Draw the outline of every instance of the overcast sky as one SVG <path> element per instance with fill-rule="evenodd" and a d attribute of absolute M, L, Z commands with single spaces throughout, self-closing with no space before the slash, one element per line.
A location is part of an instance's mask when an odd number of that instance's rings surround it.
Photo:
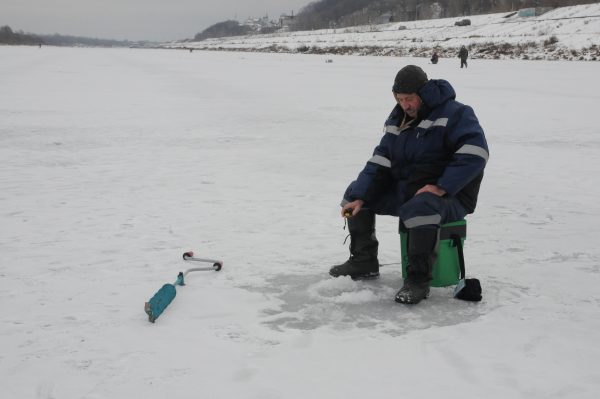
<path fill-rule="evenodd" d="M 147 40 L 162 41 L 189 38 L 213 24 L 229 19 L 235 19 L 242 21 L 249 17 L 260 17 L 266 14 L 276 21 L 281 13 L 295 13 L 313 0 L 0 0 L 0 26 L 8 25 L 14 30 L 22 30 L 26 32 L 44 34 L 60 33 L 60 34 L 112 39 Z"/>

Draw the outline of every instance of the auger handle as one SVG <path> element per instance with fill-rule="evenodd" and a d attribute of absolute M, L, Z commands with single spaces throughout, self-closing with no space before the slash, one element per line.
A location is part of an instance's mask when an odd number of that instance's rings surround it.
<path fill-rule="evenodd" d="M 213 269 L 216 271 L 220 271 L 223 266 L 223 262 L 220 260 L 201 258 L 194 257 L 193 251 L 188 251 L 183 254 L 183 259 L 187 261 L 193 261 L 207 263 L 213 263 L 212 268 L 201 268 L 189 269 L 186 273 L 186 275 L 188 271 L 192 271 L 209 270 Z"/>

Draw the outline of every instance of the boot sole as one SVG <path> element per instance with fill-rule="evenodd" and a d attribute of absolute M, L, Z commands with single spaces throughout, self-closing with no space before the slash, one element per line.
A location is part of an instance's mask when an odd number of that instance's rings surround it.
<path fill-rule="evenodd" d="M 396 296 L 394 300 L 398 303 L 411 305 L 415 305 L 421 302 L 421 300 L 419 300 L 420 301 L 408 300 L 403 300 L 403 299 Z M 427 293 L 426 295 L 422 300 L 427 300 L 430 294 L 431 293 Z"/>
<path fill-rule="evenodd" d="M 373 280 L 379 278 L 380 275 L 379 272 L 372 272 L 372 273 L 357 275 L 352 275 L 350 276 L 352 280 L 356 281 L 365 280 Z"/>
<path fill-rule="evenodd" d="M 379 272 L 371 272 L 371 273 L 356 275 L 339 274 L 335 274 L 330 273 L 329 272 L 330 276 L 337 278 L 338 277 L 343 277 L 347 276 L 351 277 L 352 280 L 371 280 L 379 278 L 380 275 Z"/>

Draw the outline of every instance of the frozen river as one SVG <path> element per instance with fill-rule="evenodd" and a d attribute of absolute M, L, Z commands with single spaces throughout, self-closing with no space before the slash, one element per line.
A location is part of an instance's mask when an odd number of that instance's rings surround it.
<path fill-rule="evenodd" d="M 597 63 L 471 60 L 466 71 L 455 58 L 431 66 L 425 59 L 236 53 L 161 50 L 0 47 L 0 375 L 5 398 L 345 398 L 385 397 L 596 398 L 600 390 L 599 346 L 600 222 L 600 131 L 596 117 L 600 96 Z M 396 71 L 410 62 L 422 66 L 431 78 L 445 78 L 455 86 L 458 100 L 472 106 L 486 132 L 491 152 L 476 213 L 470 217 L 466 251 L 468 275 L 482 280 L 484 300 L 477 304 L 453 300 L 450 288 L 435 288 L 429 300 L 412 308 L 394 303 L 393 296 L 402 283 L 398 265 L 384 266 L 379 281 L 365 282 L 328 278 L 328 267 L 348 257 L 338 205 L 345 186 L 356 176 L 379 141 L 384 120 L 394 105 L 391 88 Z M 158 288 L 187 266 L 179 259 L 186 250 L 225 261 L 223 271 L 192 274 L 167 311 L 155 324 L 148 323 L 142 306 Z M 381 263 L 399 262 L 397 219 L 378 219 Z"/>

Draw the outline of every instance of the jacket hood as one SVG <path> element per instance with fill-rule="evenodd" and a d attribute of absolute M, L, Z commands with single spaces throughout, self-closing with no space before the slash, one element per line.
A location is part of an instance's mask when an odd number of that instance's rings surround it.
<path fill-rule="evenodd" d="M 452 86 L 448 81 L 440 79 L 431 79 L 420 89 L 418 94 L 427 108 L 432 109 L 450 100 L 455 100 L 456 94 Z"/>

